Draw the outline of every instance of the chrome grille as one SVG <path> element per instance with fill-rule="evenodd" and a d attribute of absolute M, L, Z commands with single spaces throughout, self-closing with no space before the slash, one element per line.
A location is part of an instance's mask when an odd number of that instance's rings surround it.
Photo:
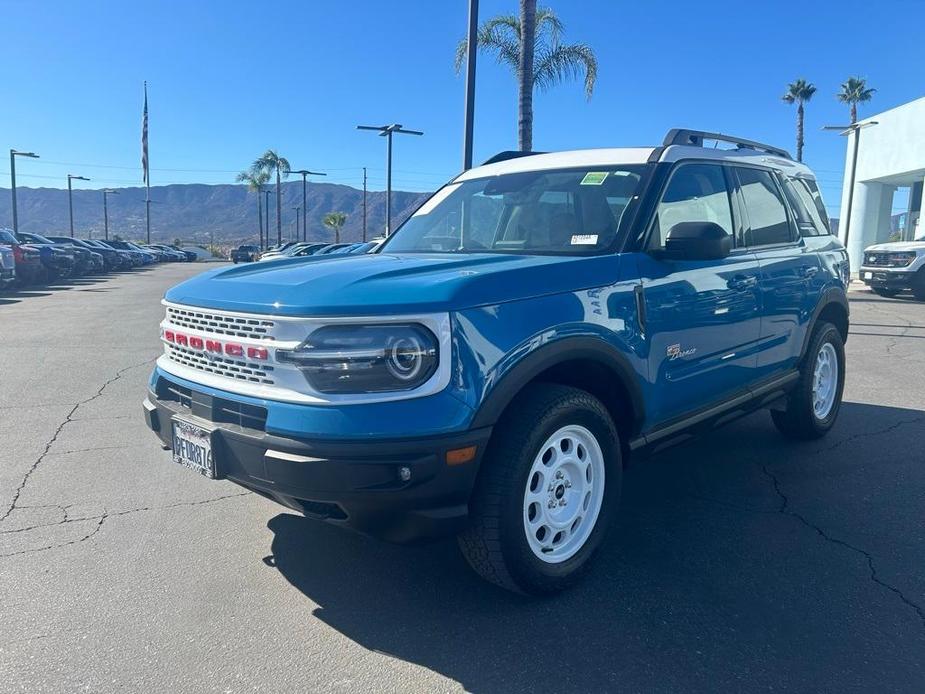
<path fill-rule="evenodd" d="M 175 344 L 165 343 L 166 355 L 170 360 L 187 367 L 226 377 L 257 384 L 274 385 L 274 380 L 272 374 L 273 370 L 272 366 L 216 355 L 208 356 L 203 352 L 192 350 Z"/>
<path fill-rule="evenodd" d="M 275 325 L 274 321 L 260 318 L 252 318 L 230 315 L 212 311 L 204 311 L 178 308 L 167 306 L 167 320 L 177 326 L 228 336 L 265 340 L 274 340 L 273 336 L 269 334 Z"/>

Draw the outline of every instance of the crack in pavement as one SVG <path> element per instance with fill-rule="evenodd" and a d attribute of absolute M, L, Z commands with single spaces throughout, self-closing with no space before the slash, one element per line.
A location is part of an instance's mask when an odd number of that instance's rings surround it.
<path fill-rule="evenodd" d="M 16 507 L 18 500 L 30 477 L 48 454 L 50 449 L 66 425 L 71 422 L 74 415 L 81 406 L 89 403 L 102 396 L 106 388 L 119 379 L 126 372 L 153 362 L 157 357 L 153 357 L 136 364 L 131 365 L 117 371 L 115 375 L 103 383 L 95 394 L 90 397 L 80 401 L 74 405 L 56 429 L 41 453 L 28 469 L 14 492 L 13 497 L 7 509 L 0 517 L 0 522 L 6 520 Z"/>
<path fill-rule="evenodd" d="M 865 558 L 870 574 L 870 580 L 898 596 L 902 602 L 914 610 L 925 628 L 925 609 L 909 598 L 898 588 L 888 583 L 879 577 L 872 554 L 845 541 L 831 536 L 819 526 L 809 521 L 806 517 L 790 508 L 789 498 L 782 490 L 779 480 L 768 468 L 766 464 L 760 467 L 767 478 L 771 481 L 775 492 L 780 499 L 780 503 L 777 512 L 797 519 L 801 524 L 814 531 L 827 542 L 849 549 Z"/>
<path fill-rule="evenodd" d="M 815 454 L 824 453 L 832 451 L 860 438 L 864 438 L 889 433 L 903 426 L 921 422 L 925 422 L 925 414 L 911 419 L 901 420 L 894 423 L 883 429 L 873 431 L 856 433 L 838 441 L 831 445 L 813 452 Z"/>
<path fill-rule="evenodd" d="M 149 511 L 160 511 L 209 504 L 228 499 L 251 495 L 251 492 L 243 491 L 202 500 L 187 502 L 179 502 L 162 506 L 140 507 L 118 511 L 104 512 L 98 516 L 70 519 L 65 519 L 56 523 L 38 524 L 30 527 L 6 531 L 0 531 L 0 534 L 9 534 L 49 527 L 55 527 L 71 523 L 97 521 L 91 530 L 80 538 L 35 548 L 26 549 L 4 554 L 0 554 L 0 558 L 16 556 L 44 551 L 81 543 L 90 539 L 99 532 L 106 520 L 113 518 Z M 67 507 L 58 507 L 66 512 Z"/>

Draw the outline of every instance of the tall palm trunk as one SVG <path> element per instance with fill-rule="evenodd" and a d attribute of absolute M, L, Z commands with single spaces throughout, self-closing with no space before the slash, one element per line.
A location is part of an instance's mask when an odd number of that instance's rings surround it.
<path fill-rule="evenodd" d="M 801 100 L 798 105 L 797 114 L 797 140 L 796 145 L 797 161 L 802 163 L 802 159 L 804 140 L 804 108 L 803 103 Z"/>
<path fill-rule="evenodd" d="M 518 70 L 518 86 L 519 92 L 518 115 L 518 143 L 521 151 L 532 151 L 534 58 L 536 19 L 536 0 L 520 0 L 521 39 L 520 46 L 520 58 Z"/>
<path fill-rule="evenodd" d="M 850 108 L 850 122 L 853 126 L 857 121 L 857 104 L 852 101 Z"/>
<path fill-rule="evenodd" d="M 276 201 L 277 199 L 276 213 L 278 245 L 282 245 L 281 222 L 281 173 L 278 165 L 276 168 Z"/>

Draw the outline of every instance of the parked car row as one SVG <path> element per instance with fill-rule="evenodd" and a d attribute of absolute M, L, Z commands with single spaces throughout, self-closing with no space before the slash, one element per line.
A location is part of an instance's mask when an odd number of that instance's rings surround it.
<path fill-rule="evenodd" d="M 119 240 L 80 239 L 57 235 L 43 235 L 0 228 L 0 288 L 11 285 L 27 286 L 52 282 L 75 277 L 129 269 L 161 262 L 193 262 L 197 257 L 195 253 L 164 244 L 140 244 Z"/>
<path fill-rule="evenodd" d="M 368 242 L 336 243 L 332 244 L 321 242 L 290 242 L 270 248 L 262 252 L 254 245 L 243 245 L 232 251 L 231 259 L 234 263 L 243 262 L 281 260 L 279 259 L 309 256 L 334 255 L 354 255 L 372 252 L 381 244 L 381 238 Z"/>

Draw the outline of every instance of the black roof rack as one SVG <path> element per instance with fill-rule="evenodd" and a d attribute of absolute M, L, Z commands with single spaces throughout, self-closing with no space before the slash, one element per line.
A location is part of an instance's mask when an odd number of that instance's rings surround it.
<path fill-rule="evenodd" d="M 540 154 L 544 154 L 546 152 L 524 151 L 502 151 L 483 162 L 482 166 L 512 159 Z"/>
<path fill-rule="evenodd" d="M 714 140 L 733 144 L 740 149 L 749 149 L 764 152 L 792 160 L 791 155 L 786 150 L 759 142 L 722 134 L 696 130 L 682 129 L 671 129 L 663 140 L 663 146 L 676 145 L 697 146 L 702 147 L 704 140 Z"/>

